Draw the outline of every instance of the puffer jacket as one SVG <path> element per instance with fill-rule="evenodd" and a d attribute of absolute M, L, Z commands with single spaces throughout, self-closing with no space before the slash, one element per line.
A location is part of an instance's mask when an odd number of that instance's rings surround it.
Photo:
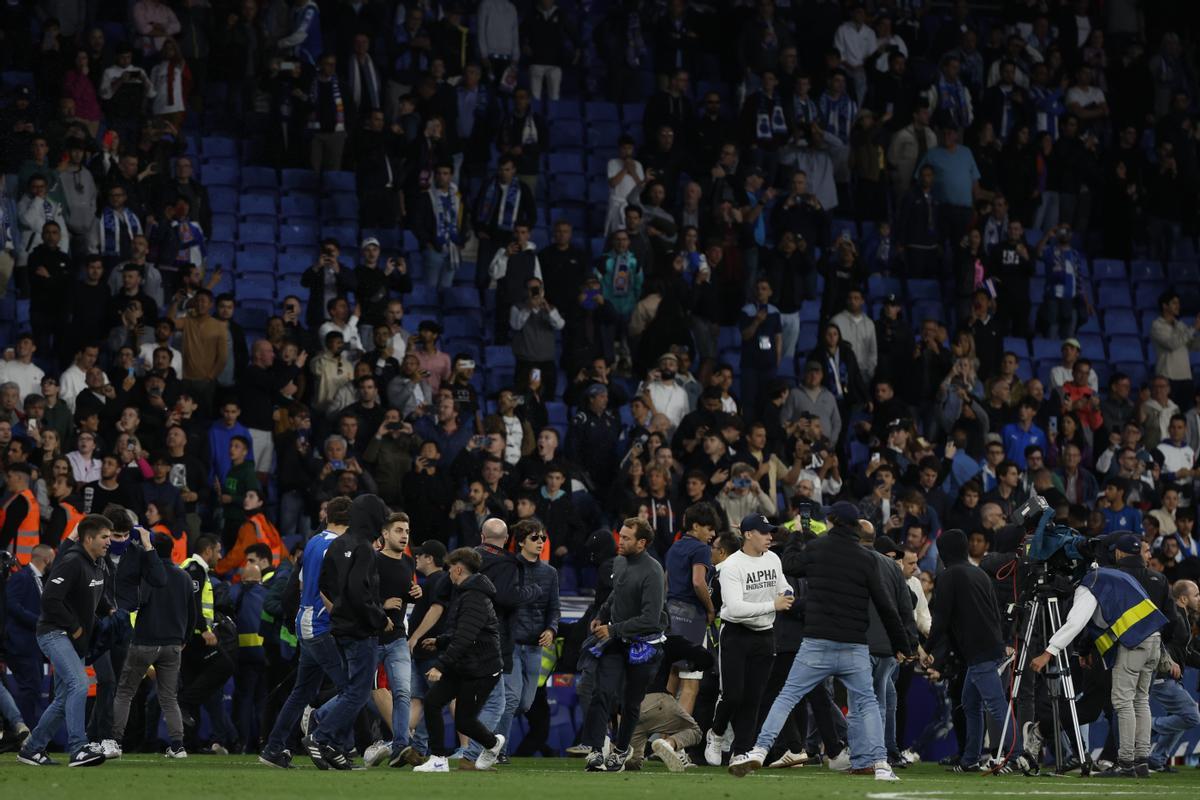
<path fill-rule="evenodd" d="M 376 555 L 373 543 L 379 537 L 390 510 L 377 495 L 362 495 L 352 502 L 348 531 L 331 544 L 322 563 L 319 582 L 321 593 L 333 603 L 330 617 L 334 636 L 363 639 L 379 636 L 388 622 L 380 597 Z"/>
<path fill-rule="evenodd" d="M 547 563 L 542 561 L 530 562 L 519 555 L 517 559 L 521 565 L 523 573 L 523 584 L 540 586 L 541 594 L 537 601 L 517 607 L 511 623 L 511 633 L 514 644 L 535 645 L 544 630 L 548 629 L 557 632 L 560 618 L 560 605 L 558 571 Z"/>
<path fill-rule="evenodd" d="M 496 596 L 495 585 L 484 575 L 475 573 L 455 588 L 447 617 L 446 632 L 438 637 L 437 642 L 439 653 L 434 666 L 443 672 L 452 672 L 462 677 L 473 678 L 492 676 L 501 672 L 503 667 L 500 649 L 499 626 L 493 602 Z"/>

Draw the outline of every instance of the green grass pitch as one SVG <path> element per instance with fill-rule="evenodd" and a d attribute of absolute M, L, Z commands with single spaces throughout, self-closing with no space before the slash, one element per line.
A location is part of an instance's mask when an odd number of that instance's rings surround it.
<path fill-rule="evenodd" d="M 131 755 L 97 768 L 33 767 L 18 764 L 12 754 L 0 756 L 0 796 L 6 800 L 85 798 L 89 800 L 191 800 L 293 800 L 299 797 L 327 800 L 363 800 L 404 798 L 474 800 L 724 800 L 737 797 L 770 800 L 957 800 L 961 798 L 1019 798 L 1046 800 L 1089 797 L 1156 798 L 1163 800 L 1197 800 L 1200 796 L 1200 770 L 1182 767 L 1178 775 L 1154 775 L 1148 780 L 1109 780 L 1047 777 L 954 775 L 937 766 L 922 764 L 900 772 L 900 782 L 878 782 L 869 777 L 842 775 L 817 766 L 785 770 L 764 770 L 740 780 L 730 776 L 723 769 L 699 768 L 681 775 L 668 773 L 654 761 L 638 773 L 585 774 L 581 759 L 520 759 L 492 774 L 464 773 L 421 775 L 386 767 L 360 772 L 321 772 L 299 758 L 299 768 L 287 772 L 262 766 L 251 756 L 194 756 L 184 761 L 169 761 L 159 756 Z"/>

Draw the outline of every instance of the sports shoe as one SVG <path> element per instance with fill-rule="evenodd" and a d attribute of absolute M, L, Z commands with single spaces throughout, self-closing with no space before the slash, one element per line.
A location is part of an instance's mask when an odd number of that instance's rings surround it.
<path fill-rule="evenodd" d="M 877 781 L 899 781 L 900 779 L 889 766 L 886 761 L 881 761 L 876 763 L 874 770 L 874 779 Z"/>
<path fill-rule="evenodd" d="M 506 766 L 511 765 L 511 760 L 508 754 L 502 752 L 498 757 L 496 764 Z"/>
<path fill-rule="evenodd" d="M 1032 756 L 1034 761 L 1040 764 L 1044 747 L 1044 738 L 1039 729 L 1036 721 L 1026 721 L 1022 727 L 1022 735 L 1024 742 L 1024 750 Z"/>
<path fill-rule="evenodd" d="M 602 751 L 590 751 L 586 758 L 585 765 L 585 770 L 589 772 L 601 772 L 605 771 L 605 758 Z"/>
<path fill-rule="evenodd" d="M 507 738 L 503 735 L 495 734 L 495 744 L 490 748 L 483 749 L 475 761 L 475 768 L 478 770 L 489 770 L 493 768 L 497 762 L 502 751 Z"/>
<path fill-rule="evenodd" d="M 920 763 L 921 759 L 919 753 L 911 749 L 907 749 L 901 752 L 900 756 L 910 765 Z"/>
<path fill-rule="evenodd" d="M 318 743 L 321 753 L 329 767 L 335 770 L 346 771 L 351 771 L 354 767 L 353 760 L 340 750 L 332 746 Z"/>
<path fill-rule="evenodd" d="M 118 742 L 112 739 L 105 739 L 100 744 L 106 760 L 113 760 L 120 759 L 122 755 L 122 750 Z"/>
<path fill-rule="evenodd" d="M 723 744 L 723 737 L 710 729 L 706 735 L 706 742 L 704 750 L 704 757 L 706 762 L 711 766 L 720 766 L 722 762 Z"/>
<path fill-rule="evenodd" d="M 762 767 L 768 754 L 766 750 L 756 746 L 746 753 L 738 755 L 732 758 L 728 769 L 729 773 L 736 777 L 743 777 Z"/>
<path fill-rule="evenodd" d="M 1179 770 L 1168 763 L 1164 763 L 1156 767 L 1152 766 L 1149 768 L 1153 772 L 1172 774 L 1178 774 Z"/>
<path fill-rule="evenodd" d="M 84 767 L 99 766 L 103 764 L 106 759 L 101 744 L 89 743 L 72 755 L 68 763 L 68 767 Z"/>
<path fill-rule="evenodd" d="M 421 754 L 410 746 L 407 746 L 397 753 L 393 754 L 388 762 L 391 767 L 398 768 L 406 765 L 416 767 L 425 763 L 429 758 Z"/>
<path fill-rule="evenodd" d="M 1134 771 L 1137 778 L 1150 778 L 1150 767 L 1148 762 L 1145 758 L 1140 760 L 1135 760 Z"/>
<path fill-rule="evenodd" d="M 324 771 L 332 768 L 325 757 L 322 747 L 309 735 L 305 735 L 301 740 L 301 743 L 308 755 L 318 769 Z"/>
<path fill-rule="evenodd" d="M 178 745 L 169 745 L 164 752 L 164 757 L 170 759 L 187 759 L 188 753 L 182 744 Z M 288 766 L 290 767 L 290 758 Z"/>
<path fill-rule="evenodd" d="M 809 760 L 807 753 L 803 751 L 796 753 L 789 750 L 784 753 L 781 757 L 767 765 L 769 768 L 774 769 L 798 767 L 805 765 Z"/>
<path fill-rule="evenodd" d="M 585 757 L 591 753 L 591 749 L 589 746 L 582 744 L 577 744 L 566 748 L 565 752 L 568 757 Z"/>
<path fill-rule="evenodd" d="M 229 752 L 227 748 L 223 746 L 220 742 L 214 742 L 206 746 L 200 748 L 197 752 L 203 754 L 221 756 L 228 756 Z"/>
<path fill-rule="evenodd" d="M 958 763 L 946 771 L 954 773 L 977 773 L 981 772 L 981 766 L 977 763 L 969 765 L 965 765 Z"/>
<path fill-rule="evenodd" d="M 45 751 L 30 752 L 21 750 L 18 754 L 18 762 L 33 766 L 57 766 L 58 762 L 55 761 L 48 756 Z"/>
<path fill-rule="evenodd" d="M 693 762 L 686 751 L 677 751 L 680 760 L 685 770 L 698 768 L 698 765 Z"/>
<path fill-rule="evenodd" d="M 1094 773 L 1091 777 L 1100 778 L 1132 778 L 1137 777 L 1133 763 L 1123 763 L 1119 762 L 1102 771 Z"/>
<path fill-rule="evenodd" d="M 671 745 L 666 738 L 658 738 L 651 744 L 651 748 L 654 754 L 658 756 L 669 772 L 678 773 L 684 772 L 686 767 L 679 754 Z"/>
<path fill-rule="evenodd" d="M 0 736 L 0 753 L 19 751 L 30 735 L 30 729 L 24 723 L 20 723 L 20 725 L 13 731 L 6 732 Z"/>
<path fill-rule="evenodd" d="M 424 763 L 413 768 L 413 772 L 430 773 L 450 773 L 448 761 L 444 756 L 430 756 Z"/>
<path fill-rule="evenodd" d="M 850 755 L 848 747 L 843 747 L 839 754 L 833 758 L 829 759 L 827 765 L 830 770 L 845 772 L 851 769 Z"/>
<path fill-rule="evenodd" d="M 378 740 L 366 748 L 363 758 L 364 763 L 369 767 L 377 767 L 389 761 L 391 754 L 391 744 L 382 740 Z"/>
<path fill-rule="evenodd" d="M 264 750 L 259 754 L 258 759 L 259 763 L 269 766 L 282 769 L 292 769 L 291 759 L 281 752 L 275 753 Z"/>
<path fill-rule="evenodd" d="M 627 747 L 623 751 L 614 746 L 604 762 L 604 772 L 623 772 L 625 767 L 625 763 L 629 758 L 631 754 L 631 748 Z"/>

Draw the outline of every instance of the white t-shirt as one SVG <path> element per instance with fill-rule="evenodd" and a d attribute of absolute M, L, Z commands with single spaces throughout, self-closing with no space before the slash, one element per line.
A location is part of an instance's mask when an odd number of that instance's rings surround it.
<path fill-rule="evenodd" d="M 758 557 L 748 555 L 743 549 L 727 558 L 717 569 L 721 592 L 721 604 L 720 615 L 723 622 L 733 622 L 754 630 L 763 631 L 772 629 L 775 617 L 774 599 L 789 588 L 783 573 L 780 558 L 770 550 Z"/>
<path fill-rule="evenodd" d="M 10 361 L 0 361 L 0 384 L 11 382 L 18 384 L 20 397 L 23 402 L 28 395 L 41 393 L 41 381 L 44 375 L 43 371 L 33 363 L 26 364 L 15 359 Z"/>
<path fill-rule="evenodd" d="M 1085 90 L 1079 87 L 1073 87 L 1067 91 L 1066 102 L 1068 106 L 1075 102 L 1084 108 L 1101 104 L 1105 102 L 1105 95 L 1099 87 L 1091 86 Z"/>

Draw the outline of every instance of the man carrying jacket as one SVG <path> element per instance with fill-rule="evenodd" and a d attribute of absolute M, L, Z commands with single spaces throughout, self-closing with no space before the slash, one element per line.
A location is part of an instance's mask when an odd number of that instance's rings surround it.
<path fill-rule="evenodd" d="M 996 723 L 1005 719 L 1009 707 L 999 673 L 1000 665 L 1006 654 L 993 582 L 986 572 L 971 563 L 967 556 L 967 535 L 959 529 L 944 531 L 938 540 L 939 550 L 946 568 L 939 576 L 931 603 L 932 622 L 927 647 L 926 667 L 931 680 L 938 681 L 952 650 L 966 665 L 962 702 L 966 725 L 966 737 L 960 763 L 952 769 L 956 772 L 980 772 L 985 710 Z M 1017 752 L 1011 741 L 1003 743 L 1003 750 Z M 1015 739 L 1017 727 L 1015 723 L 1009 727 L 1009 735 Z"/>
<path fill-rule="evenodd" d="M 491 581 L 480 572 L 482 561 L 478 551 L 468 548 L 460 548 L 447 555 L 448 576 L 454 587 L 454 595 L 448 612 L 446 632 L 435 639 L 425 639 L 420 644 L 425 651 L 437 650 L 439 654 L 433 666 L 426 674 L 430 687 L 424 698 L 425 718 L 431 753 L 430 759 L 412 771 L 444 773 L 449 771 L 442 710 L 452 700 L 455 704 L 454 719 L 456 731 L 484 747 L 474 765 L 477 770 L 490 770 L 497 761 L 505 742 L 503 734 L 495 734 L 480 720 L 479 713 L 500 679 L 502 665 L 498 619 L 493 605 L 497 592 Z"/>
<path fill-rule="evenodd" d="M 177 694 L 183 647 L 196 625 L 191 578 L 171 561 L 174 540 L 168 535 L 160 534 L 151 535 L 146 529 L 138 527 L 137 531 L 141 545 L 151 557 L 144 566 L 139 592 L 139 602 L 132 640 L 127 652 L 114 700 L 112 734 L 117 743 L 123 740 L 131 703 L 149 668 L 153 666 L 159 701 L 167 725 L 169 744 L 165 754 L 169 758 L 185 758 L 187 754 L 183 743 L 184 729 Z"/>
<path fill-rule="evenodd" d="M 872 684 L 868 643 L 869 609 L 872 602 L 879 613 L 898 661 L 905 661 L 912 655 L 903 625 L 892 599 L 881 582 L 878 563 L 859 543 L 859 509 L 851 503 L 840 502 L 831 507 L 825 518 L 833 525 L 832 530 L 806 546 L 796 537 L 788 547 L 783 560 L 785 573 L 806 576 L 809 590 L 805 615 L 805 636 L 787 679 L 761 729 L 754 748 L 732 760 L 728 771 L 739 778 L 762 767 L 769 751 L 793 707 L 816 686 L 831 675 L 838 677 L 847 688 L 852 713 L 849 732 L 852 755 L 852 773 L 874 773 L 876 780 L 898 781 L 888 762 L 881 718 Z"/>
<path fill-rule="evenodd" d="M 88 515 L 77 525 L 74 544 L 65 543 L 43 591 L 42 610 L 37 626 L 37 643 L 52 665 L 54 677 L 54 698 L 18 755 L 20 763 L 36 766 L 47 766 L 56 764 L 44 751 L 65 720 L 67 727 L 67 744 L 71 766 L 99 766 L 106 760 L 101 747 L 86 740 L 86 712 L 88 679 L 84 666 L 84 659 L 98 616 L 106 616 L 113 611 L 104 594 L 105 578 L 102 560 L 108 549 L 112 534 L 111 523 L 103 515 Z"/>
<path fill-rule="evenodd" d="M 379 578 L 374 543 L 380 536 L 389 513 L 388 506 L 376 495 L 368 494 L 356 498 L 351 505 L 349 527 L 346 534 L 336 540 L 326 552 L 319 579 L 320 593 L 333 605 L 330 614 L 331 629 L 346 664 L 346 682 L 337 695 L 322 706 L 314 716 L 319 717 L 319 727 L 303 739 L 302 743 L 315 764 L 342 770 L 352 769 L 351 759 L 342 749 L 346 741 L 352 741 L 352 730 L 355 719 L 367 702 L 376 670 L 379 633 L 392 630 L 393 624 L 384 611 L 379 592 Z"/>

